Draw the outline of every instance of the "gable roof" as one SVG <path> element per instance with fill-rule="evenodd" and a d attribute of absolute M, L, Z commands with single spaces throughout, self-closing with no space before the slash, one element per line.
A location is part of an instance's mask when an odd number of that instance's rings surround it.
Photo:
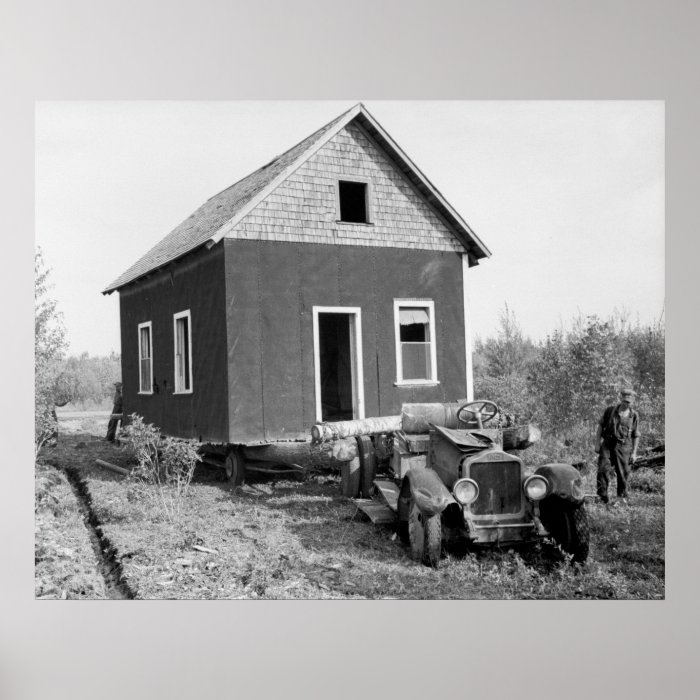
<path fill-rule="evenodd" d="M 204 245 L 210 246 L 218 242 L 281 183 L 349 123 L 355 119 L 383 149 L 394 163 L 448 224 L 474 260 L 490 256 L 490 252 L 466 223 L 369 113 L 363 104 L 359 103 L 293 147 L 267 164 L 211 198 L 151 249 L 119 277 L 103 290 L 103 294 L 108 294 L 178 259 Z"/>

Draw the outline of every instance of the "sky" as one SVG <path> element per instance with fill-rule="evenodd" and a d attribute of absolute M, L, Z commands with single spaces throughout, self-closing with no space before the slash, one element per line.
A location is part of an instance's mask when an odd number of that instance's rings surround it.
<path fill-rule="evenodd" d="M 664 106 L 662 101 L 367 101 L 363 104 L 489 248 L 493 256 L 470 269 L 470 303 L 474 336 L 484 338 L 496 334 L 505 305 L 513 312 L 524 334 L 538 341 L 559 328 L 569 328 L 576 316 L 625 314 L 633 323 L 655 324 L 664 314 Z M 100 292 L 206 200 L 291 147 L 360 100 L 339 101 L 185 102 L 150 101 L 134 102 L 38 102 L 36 109 L 36 239 L 51 270 L 52 293 L 65 320 L 70 354 L 102 355 L 120 351 L 118 292 L 105 297 Z"/>

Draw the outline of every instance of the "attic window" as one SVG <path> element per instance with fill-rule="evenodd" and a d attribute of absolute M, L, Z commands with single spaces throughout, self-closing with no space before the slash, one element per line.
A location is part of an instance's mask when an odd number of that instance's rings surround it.
<path fill-rule="evenodd" d="M 369 215 L 368 186 L 368 182 L 339 180 L 338 185 L 339 220 L 344 222 L 359 223 L 370 223 Z"/>

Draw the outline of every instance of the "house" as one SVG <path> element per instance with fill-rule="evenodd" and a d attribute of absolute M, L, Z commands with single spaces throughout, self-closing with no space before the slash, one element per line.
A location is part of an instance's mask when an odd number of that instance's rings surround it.
<path fill-rule="evenodd" d="M 212 197 L 103 291 L 120 295 L 124 412 L 136 412 L 172 436 L 191 437 L 205 443 L 246 444 L 306 438 L 314 422 L 399 414 L 403 402 L 451 401 L 472 395 L 470 336 L 466 284 L 470 269 L 491 252 L 362 104 L 358 104 L 255 172 Z"/>

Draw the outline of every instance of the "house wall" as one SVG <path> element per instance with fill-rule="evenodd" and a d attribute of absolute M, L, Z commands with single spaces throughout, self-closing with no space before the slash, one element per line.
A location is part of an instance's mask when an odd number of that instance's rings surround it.
<path fill-rule="evenodd" d="M 452 401 L 466 396 L 464 326 L 461 257 L 452 252 L 353 246 L 337 246 L 261 241 L 225 240 L 226 310 L 228 341 L 230 442 L 308 437 L 316 415 L 314 388 L 313 306 L 349 306 L 361 308 L 365 416 L 398 415 L 403 402 Z M 396 387 L 396 368 L 393 299 L 414 297 L 431 299 L 435 302 L 438 385 Z"/>
<path fill-rule="evenodd" d="M 124 410 L 126 414 L 137 413 L 169 435 L 215 442 L 228 440 L 228 422 L 225 289 L 224 282 L 224 250 L 219 246 L 209 251 L 199 251 L 181 263 L 133 285 L 120 290 L 120 306 Z M 173 314 L 187 309 L 191 310 L 193 392 L 189 394 L 174 394 L 174 343 Z M 139 395 L 138 324 L 152 321 L 154 394 Z"/>

